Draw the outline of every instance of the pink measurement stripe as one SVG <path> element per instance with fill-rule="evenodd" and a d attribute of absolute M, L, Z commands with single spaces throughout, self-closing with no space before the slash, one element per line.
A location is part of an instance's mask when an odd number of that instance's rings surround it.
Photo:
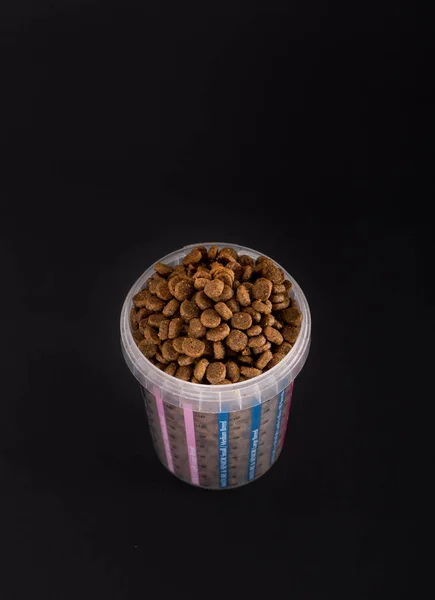
<path fill-rule="evenodd" d="M 191 477 L 191 482 L 196 485 L 199 485 L 199 480 L 197 456 L 194 423 L 193 415 L 193 411 L 190 405 L 184 405 L 184 420 L 185 426 L 188 451 L 189 462 Z"/>
<path fill-rule="evenodd" d="M 285 419 L 284 432 L 282 436 L 281 445 L 282 446 L 283 446 L 285 439 L 287 428 L 289 416 L 292 397 L 293 390 L 294 386 L 294 380 L 289 387 L 288 398 L 288 402 Z"/>
<path fill-rule="evenodd" d="M 174 469 L 171 451 L 170 447 L 167 427 L 164 409 L 163 403 L 159 391 L 155 389 L 154 393 L 156 401 L 160 424 L 162 436 L 166 457 L 168 469 L 174 474 Z"/>

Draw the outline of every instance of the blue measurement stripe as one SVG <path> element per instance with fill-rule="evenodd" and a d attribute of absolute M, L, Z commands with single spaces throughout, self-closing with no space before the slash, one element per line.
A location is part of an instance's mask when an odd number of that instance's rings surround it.
<path fill-rule="evenodd" d="M 229 417 L 228 413 L 218 413 L 218 438 L 219 460 L 219 483 L 221 488 L 225 488 L 228 487 L 228 459 Z"/>
<path fill-rule="evenodd" d="M 275 461 L 278 445 L 278 441 L 281 424 L 283 413 L 284 402 L 285 394 L 285 389 L 279 395 L 278 403 L 278 407 L 276 417 L 275 429 L 274 433 L 272 449 L 271 456 L 270 465 Z"/>
<path fill-rule="evenodd" d="M 250 444 L 249 457 L 248 476 L 248 480 L 251 481 L 255 476 L 256 469 L 258 448 L 259 438 L 259 433 L 261 414 L 261 403 L 252 408 L 252 418 L 251 429 Z"/>

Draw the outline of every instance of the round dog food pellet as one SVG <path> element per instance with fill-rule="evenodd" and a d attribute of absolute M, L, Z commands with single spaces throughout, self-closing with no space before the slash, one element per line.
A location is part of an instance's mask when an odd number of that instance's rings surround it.
<path fill-rule="evenodd" d="M 261 370 L 265 368 L 268 363 L 272 360 L 273 356 L 272 352 L 270 350 L 266 350 L 268 351 L 263 352 L 260 356 L 255 363 L 256 368 Z"/>
<path fill-rule="evenodd" d="M 239 379 L 240 373 L 240 369 L 236 362 L 232 361 L 228 361 L 226 365 L 226 374 L 229 379 L 232 383 L 236 383 Z"/>
<path fill-rule="evenodd" d="M 262 370 L 257 368 L 242 366 L 241 369 L 241 373 L 246 377 L 249 379 L 257 376 L 261 374 Z"/>
<path fill-rule="evenodd" d="M 180 306 L 180 304 L 178 300 L 174 298 L 168 302 L 164 308 L 163 307 L 162 314 L 166 317 L 172 317 L 178 310 Z"/>
<path fill-rule="evenodd" d="M 169 329 L 170 321 L 168 320 L 162 320 L 159 325 L 159 330 L 158 335 L 160 339 L 160 340 L 164 341 L 164 340 L 168 339 L 169 333 Z"/>
<path fill-rule="evenodd" d="M 133 301 L 134 305 L 136 308 L 140 308 L 145 307 L 145 303 L 146 299 L 150 296 L 150 291 L 145 289 L 141 291 L 133 297 Z"/>
<path fill-rule="evenodd" d="M 183 327 L 184 324 L 182 319 L 180 318 L 174 318 L 169 322 L 169 326 L 168 335 L 169 339 L 174 339 L 179 336 L 182 331 Z"/>
<path fill-rule="evenodd" d="M 228 262 L 232 260 L 237 260 L 238 256 L 237 252 L 232 248 L 224 248 L 219 252 L 218 256 L 218 260 L 224 262 Z"/>
<path fill-rule="evenodd" d="M 177 352 L 181 354 L 183 353 L 183 349 L 182 345 L 184 341 L 186 338 L 185 336 L 181 336 L 172 340 L 172 343 L 174 348 Z"/>
<path fill-rule="evenodd" d="M 134 331 L 136 332 L 133 332 L 133 337 L 137 345 L 144 339 L 142 334 L 138 331 Z"/>
<path fill-rule="evenodd" d="M 269 370 L 271 369 L 279 363 L 282 359 L 284 355 L 280 354 L 274 354 L 273 357 L 268 363 L 265 368 L 265 370 Z"/>
<path fill-rule="evenodd" d="M 147 324 L 144 328 L 144 338 L 149 341 L 155 344 L 159 344 L 161 340 L 160 339 L 158 335 L 157 331 Z"/>
<path fill-rule="evenodd" d="M 175 374 L 175 377 L 181 380 L 188 381 L 190 380 L 191 376 L 191 367 L 189 366 L 179 366 Z"/>
<path fill-rule="evenodd" d="M 212 307 L 213 305 L 213 301 L 205 295 L 204 291 L 200 291 L 198 292 L 197 292 L 194 299 L 196 304 L 201 310 L 205 310 Z"/>
<path fill-rule="evenodd" d="M 203 358 L 199 360 L 194 369 L 194 374 L 195 378 L 199 381 L 203 381 L 202 380 L 206 372 L 209 362 L 207 359 Z"/>
<path fill-rule="evenodd" d="M 292 282 L 288 280 L 284 280 L 283 284 L 287 292 L 289 292 L 291 290 L 292 286 Z"/>
<path fill-rule="evenodd" d="M 218 302 L 214 307 L 216 311 L 221 317 L 224 320 L 228 320 L 233 316 L 232 312 L 224 302 Z"/>
<path fill-rule="evenodd" d="M 249 281 L 253 273 L 253 267 L 250 265 L 246 265 L 244 268 L 244 270 L 242 276 L 242 281 Z"/>
<path fill-rule="evenodd" d="M 207 282 L 204 288 L 204 292 L 209 298 L 213 299 L 217 299 L 222 293 L 224 289 L 224 282 L 218 279 L 212 280 Z"/>
<path fill-rule="evenodd" d="M 300 331 L 300 327 L 296 326 L 286 326 L 282 329 L 281 333 L 284 339 L 288 342 L 292 344 L 294 344 L 296 341 L 298 337 Z"/>
<path fill-rule="evenodd" d="M 284 293 L 286 293 L 286 286 L 283 284 L 273 284 L 273 289 L 272 287 L 273 294 Z"/>
<path fill-rule="evenodd" d="M 210 364 L 207 368 L 206 373 L 206 377 L 209 382 L 213 385 L 217 384 L 221 381 L 225 379 L 226 375 L 226 369 L 225 365 L 221 362 L 215 362 Z"/>
<path fill-rule="evenodd" d="M 196 278 L 198 279 L 194 279 L 194 285 L 195 289 L 199 290 L 203 290 L 205 287 L 205 286 L 209 281 L 209 279 L 203 278 Z"/>
<path fill-rule="evenodd" d="M 179 274 L 181 273 L 174 271 L 168 279 L 168 287 L 172 295 L 176 294 L 175 293 L 175 288 L 177 284 L 181 281 L 186 279 L 186 277 Z"/>
<path fill-rule="evenodd" d="M 226 338 L 230 332 L 230 327 L 225 323 L 221 323 L 220 325 L 214 328 L 208 329 L 206 336 L 208 340 L 214 341 L 220 341 Z"/>
<path fill-rule="evenodd" d="M 270 349 L 271 349 L 272 346 L 270 342 L 266 342 L 265 344 L 261 346 L 256 348 L 252 348 L 251 350 L 254 355 L 257 355 L 262 353 Z"/>
<path fill-rule="evenodd" d="M 188 332 L 187 332 L 189 337 L 199 339 L 205 336 L 206 332 L 207 331 L 205 327 L 201 322 L 199 318 L 194 318 L 190 320 L 189 325 Z"/>
<path fill-rule="evenodd" d="M 297 326 L 301 324 L 302 320 L 302 315 L 301 311 L 297 308 L 291 308 L 286 309 L 280 313 L 284 322 L 290 325 Z"/>
<path fill-rule="evenodd" d="M 224 303 L 228 306 L 227 307 L 233 312 L 231 313 L 240 312 L 241 308 L 239 303 L 234 297 Z"/>
<path fill-rule="evenodd" d="M 245 330 L 249 329 L 252 324 L 252 319 L 251 315 L 245 312 L 239 312 L 235 313 L 231 319 L 231 326 L 236 329 Z"/>
<path fill-rule="evenodd" d="M 253 309 L 252 306 L 250 306 L 243 309 L 242 312 L 244 312 L 250 315 L 251 315 L 253 321 L 257 323 L 259 323 L 260 322 L 262 317 L 261 313 L 256 310 Z"/>
<path fill-rule="evenodd" d="M 198 339 L 190 338 L 186 338 L 183 342 L 182 346 L 184 354 L 191 357 L 197 358 L 201 357 L 204 352 L 205 347 L 204 342 Z"/>
<path fill-rule="evenodd" d="M 195 362 L 195 358 L 190 356 L 185 355 L 181 354 L 183 355 L 180 355 L 177 361 L 180 366 L 185 366 L 193 364 Z"/>
<path fill-rule="evenodd" d="M 169 361 L 165 359 L 161 353 L 157 351 L 155 356 L 158 362 L 159 361 L 161 364 L 166 365 L 167 365 Z"/>
<path fill-rule="evenodd" d="M 159 274 L 164 277 L 166 277 L 172 273 L 174 269 L 170 266 L 163 263 L 158 263 L 154 265 L 154 270 Z"/>
<path fill-rule="evenodd" d="M 247 345 L 248 341 L 248 337 L 243 331 L 239 330 L 232 330 L 226 339 L 226 344 L 233 350 L 238 351 L 242 351 Z"/>
<path fill-rule="evenodd" d="M 226 268 L 230 270 L 234 273 L 234 279 L 239 281 L 242 277 L 244 273 L 244 267 L 241 266 L 240 263 L 235 260 L 234 260 L 227 263 Z"/>
<path fill-rule="evenodd" d="M 234 291 L 232 287 L 228 285 L 225 284 L 224 287 L 223 291 L 219 297 L 216 300 L 220 302 L 225 302 L 230 300 L 234 295 Z"/>
<path fill-rule="evenodd" d="M 209 328 L 213 328 L 218 326 L 221 322 L 221 318 L 219 314 L 213 309 L 207 309 L 203 311 L 200 317 L 201 322 L 205 327 Z"/>
<path fill-rule="evenodd" d="M 286 354 L 291 350 L 292 346 L 293 345 L 287 342 L 283 342 L 280 346 L 279 348 L 279 352 Z"/>
<path fill-rule="evenodd" d="M 253 258 L 247 255 L 240 255 L 238 260 L 239 262 L 242 266 L 246 266 L 251 265 L 249 266 L 254 266 L 255 262 Z"/>
<path fill-rule="evenodd" d="M 168 374 L 172 376 L 174 376 L 177 370 L 178 366 L 179 365 L 175 362 L 172 362 L 164 368 L 164 371 Z"/>
<path fill-rule="evenodd" d="M 221 341 L 216 341 L 211 343 L 213 343 L 213 355 L 216 360 L 222 360 L 225 358 L 226 352 L 225 346 L 223 342 Z"/>
<path fill-rule="evenodd" d="M 168 301 L 172 298 L 172 294 L 169 289 L 168 283 L 166 281 L 162 281 L 160 282 L 159 282 L 156 288 L 156 294 L 161 300 Z"/>
<path fill-rule="evenodd" d="M 165 320 L 165 315 L 161 313 L 152 313 L 148 318 L 148 324 L 152 327 L 158 328 L 161 322 Z"/>
<path fill-rule="evenodd" d="M 252 293 L 253 299 L 263 301 L 268 299 L 272 292 L 272 283 L 270 280 L 263 278 L 259 278 L 255 283 L 253 287 Z"/>
<path fill-rule="evenodd" d="M 202 259 L 202 255 L 201 251 L 197 249 L 193 249 L 192 251 L 183 258 L 182 264 L 185 266 L 196 264 L 200 262 Z"/>
<path fill-rule="evenodd" d="M 161 352 L 163 356 L 166 360 L 173 361 L 177 360 L 179 356 L 179 353 L 174 349 L 172 340 L 167 340 L 162 344 L 161 351 Z"/>
<path fill-rule="evenodd" d="M 290 298 L 286 297 L 283 302 L 273 304 L 272 307 L 272 309 L 276 312 L 286 309 L 290 304 Z"/>
<path fill-rule="evenodd" d="M 237 289 L 236 295 L 237 299 L 241 306 L 246 307 L 250 305 L 251 301 L 250 296 L 245 284 L 241 284 Z"/>
<path fill-rule="evenodd" d="M 233 278 L 226 270 L 222 269 L 214 276 L 214 279 L 217 280 L 221 281 L 226 285 L 230 287 L 233 285 Z"/>
<path fill-rule="evenodd" d="M 260 325 L 263 327 L 274 326 L 276 322 L 275 317 L 271 314 L 266 314 L 261 318 Z"/>
<path fill-rule="evenodd" d="M 272 306 L 265 303 L 268 301 L 264 301 L 255 300 L 252 304 L 252 308 L 257 311 L 263 314 L 270 314 L 272 310 Z"/>
<path fill-rule="evenodd" d="M 260 335 L 262 332 L 262 327 L 259 325 L 254 325 L 250 327 L 246 332 L 249 337 Z"/>
<path fill-rule="evenodd" d="M 130 322 L 132 330 L 134 331 L 138 329 L 138 323 L 136 319 L 136 313 L 137 315 L 135 308 L 132 308 L 130 312 Z"/>
<path fill-rule="evenodd" d="M 249 340 L 248 344 L 250 348 L 257 348 L 264 345 L 266 343 L 266 339 L 264 335 L 260 334 L 260 335 L 249 338 Z"/>
<path fill-rule="evenodd" d="M 276 304 L 284 302 L 286 298 L 286 295 L 283 293 L 275 293 L 277 294 L 272 294 L 269 299 L 273 303 L 271 304 Z"/>
<path fill-rule="evenodd" d="M 148 358 L 155 356 L 158 348 L 156 345 L 149 341 L 144 339 L 140 343 L 139 341 L 138 347 L 141 352 Z"/>
<path fill-rule="evenodd" d="M 197 305 L 192 301 L 188 300 L 184 300 L 181 304 L 180 309 L 180 315 L 185 321 L 189 321 L 194 318 L 199 316 L 200 311 Z"/>
<path fill-rule="evenodd" d="M 218 254 L 219 250 L 218 246 L 211 246 L 208 251 L 208 257 L 211 262 L 215 260 Z"/>
<path fill-rule="evenodd" d="M 162 282 L 165 282 L 165 279 L 156 273 L 148 280 L 148 288 L 151 293 L 155 295 L 157 290 L 158 285 Z"/>
<path fill-rule="evenodd" d="M 283 337 L 280 332 L 276 329 L 272 327 L 265 327 L 263 331 L 264 335 L 265 335 L 266 339 L 272 343 L 279 345 L 283 343 Z"/>
<path fill-rule="evenodd" d="M 239 359 L 239 363 L 244 364 L 242 365 L 252 366 L 254 363 L 254 358 L 253 360 L 252 356 L 240 356 Z"/>
<path fill-rule="evenodd" d="M 189 298 L 192 294 L 194 290 L 193 283 L 187 279 L 183 279 L 176 284 L 174 294 L 175 298 L 180 301 L 180 302 Z"/>
<path fill-rule="evenodd" d="M 145 307 L 149 310 L 153 312 L 161 312 L 164 306 L 165 306 L 165 302 L 159 298 L 155 296 L 151 295 L 145 299 Z"/>
<path fill-rule="evenodd" d="M 268 263 L 263 267 L 262 272 L 263 276 L 268 279 L 273 283 L 280 284 L 284 282 L 285 278 L 284 272 L 278 267 L 272 263 Z"/>

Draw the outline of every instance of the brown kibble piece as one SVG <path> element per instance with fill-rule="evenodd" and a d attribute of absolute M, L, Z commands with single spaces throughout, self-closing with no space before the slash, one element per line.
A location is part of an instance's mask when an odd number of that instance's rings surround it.
<path fill-rule="evenodd" d="M 286 293 L 286 286 L 283 284 L 273 284 L 273 286 L 272 290 L 273 294 L 282 293 Z"/>
<path fill-rule="evenodd" d="M 221 270 L 216 272 L 216 273 L 213 279 L 221 281 L 226 285 L 230 287 L 232 287 L 233 283 L 233 278 L 227 270 L 223 269 Z"/>
<path fill-rule="evenodd" d="M 198 279 L 194 279 L 194 285 L 195 289 L 199 290 L 203 290 L 209 279 L 205 278 L 196 278 Z"/>
<path fill-rule="evenodd" d="M 156 296 L 150 295 L 145 300 L 145 307 L 149 310 L 153 312 L 161 312 L 165 304 L 165 302 Z"/>
<path fill-rule="evenodd" d="M 242 330 L 246 330 L 250 328 L 252 324 L 252 316 L 245 312 L 239 312 L 235 313 L 231 319 L 231 324 L 233 328 Z"/>
<path fill-rule="evenodd" d="M 266 339 L 264 335 L 260 334 L 261 335 L 251 337 L 249 340 L 248 344 L 250 348 L 257 348 L 264 345 L 266 343 Z"/>
<path fill-rule="evenodd" d="M 270 296 L 270 300 L 272 303 L 273 304 L 281 303 L 285 301 L 286 297 L 287 296 L 283 293 L 275 293 Z"/>
<path fill-rule="evenodd" d="M 166 264 L 162 263 L 158 263 L 154 265 L 154 270 L 159 274 L 164 277 L 166 277 L 172 273 L 174 269 L 170 266 Z"/>
<path fill-rule="evenodd" d="M 207 368 L 206 373 L 206 377 L 209 382 L 213 385 L 217 384 L 226 378 L 226 369 L 225 365 L 221 362 L 215 362 L 210 364 Z"/>
<path fill-rule="evenodd" d="M 240 369 L 236 362 L 232 361 L 229 361 L 226 365 L 226 374 L 229 379 L 232 383 L 236 383 L 239 379 L 240 373 Z"/>
<path fill-rule="evenodd" d="M 208 251 L 208 257 L 210 261 L 211 262 L 215 260 L 219 251 L 219 250 L 218 246 L 211 246 Z"/>
<path fill-rule="evenodd" d="M 145 327 L 149 326 L 148 325 L 148 318 L 145 318 L 140 321 L 138 325 L 139 326 L 139 330 L 142 335 L 144 335 L 145 331 Z"/>
<path fill-rule="evenodd" d="M 175 377 L 181 380 L 188 381 L 190 380 L 191 376 L 191 367 L 189 366 L 179 366 L 175 374 Z"/>
<path fill-rule="evenodd" d="M 210 329 L 209 328 L 206 334 L 207 339 L 213 341 L 220 341 L 226 338 L 230 332 L 230 327 L 226 323 L 222 323 L 218 326 Z"/>
<path fill-rule="evenodd" d="M 232 312 L 224 302 L 218 302 L 214 307 L 216 311 L 221 317 L 224 320 L 228 320 L 233 316 Z"/>
<path fill-rule="evenodd" d="M 198 339 L 190 338 L 186 338 L 183 342 L 182 346 L 184 354 L 194 358 L 198 358 L 202 356 L 204 352 L 205 347 L 204 342 Z"/>
<path fill-rule="evenodd" d="M 261 326 L 263 327 L 274 326 L 276 322 L 276 321 L 275 317 L 271 314 L 267 314 L 263 316 L 260 322 Z"/>
<path fill-rule="evenodd" d="M 194 363 L 196 359 L 187 355 L 181 354 L 183 355 L 180 355 L 177 361 L 180 366 L 185 366 L 190 365 Z"/>
<path fill-rule="evenodd" d="M 261 370 L 265 368 L 268 363 L 272 360 L 273 356 L 272 352 L 270 350 L 266 350 L 268 351 L 263 352 L 260 356 L 255 363 L 256 368 L 261 369 Z"/>
<path fill-rule="evenodd" d="M 192 376 L 190 382 L 191 380 L 191 383 L 199 384 L 201 383 L 196 377 Z"/>
<path fill-rule="evenodd" d="M 161 340 L 160 339 L 156 330 L 151 327 L 147 324 L 144 328 L 144 338 L 149 341 L 155 344 L 159 344 Z"/>
<path fill-rule="evenodd" d="M 235 260 L 234 260 L 227 263 L 226 268 L 230 270 L 234 273 L 234 279 L 239 281 L 242 277 L 244 273 L 245 268 L 241 266 L 240 263 Z"/>
<path fill-rule="evenodd" d="M 189 300 L 185 300 L 181 303 L 180 310 L 180 315 L 185 321 L 189 321 L 194 318 L 199 316 L 200 311 L 198 307 L 195 302 Z"/>
<path fill-rule="evenodd" d="M 146 358 L 150 358 L 156 355 L 157 350 L 157 346 L 151 342 L 147 340 L 141 340 L 143 341 L 139 342 L 138 347 L 141 351 L 146 357 Z"/>
<path fill-rule="evenodd" d="M 253 258 L 247 255 L 240 255 L 238 260 L 241 265 L 244 266 L 251 265 L 249 266 L 254 266 L 255 262 Z"/>
<path fill-rule="evenodd" d="M 182 345 L 184 341 L 186 338 L 185 336 L 181 336 L 172 340 L 173 346 L 176 351 L 181 354 L 183 353 L 183 349 Z"/>
<path fill-rule="evenodd" d="M 216 299 L 221 295 L 224 289 L 224 282 L 218 279 L 212 280 L 207 282 L 204 288 L 204 292 L 209 298 Z"/>
<path fill-rule="evenodd" d="M 247 356 L 243 355 L 239 357 L 239 363 L 246 365 L 251 366 L 254 364 L 254 360 L 251 356 L 245 355 Z"/>
<path fill-rule="evenodd" d="M 215 341 L 217 342 L 213 342 L 213 355 L 216 360 L 223 360 L 225 357 L 226 353 L 225 346 L 222 341 Z"/>
<path fill-rule="evenodd" d="M 263 276 L 268 279 L 273 283 L 280 284 L 284 282 L 285 278 L 284 272 L 278 267 L 270 261 L 270 263 L 268 263 L 263 267 L 262 272 Z"/>
<path fill-rule="evenodd" d="M 266 304 L 267 301 L 263 302 L 264 301 L 255 300 L 252 304 L 252 308 L 257 311 L 263 314 L 270 314 L 272 309 L 271 305 Z"/>
<path fill-rule="evenodd" d="M 241 307 L 239 303 L 234 297 L 224 303 L 228 306 L 227 307 L 233 312 L 231 313 L 239 312 Z"/>
<path fill-rule="evenodd" d="M 279 303 L 276 303 L 272 304 L 272 307 L 273 311 L 277 312 L 285 309 L 288 307 L 289 307 L 291 301 L 289 297 L 285 297 L 283 301 Z"/>
<path fill-rule="evenodd" d="M 160 282 L 159 282 L 156 288 L 156 295 L 161 299 L 165 301 L 167 301 L 171 300 L 172 296 L 172 294 L 169 289 L 168 283 L 166 281 L 162 281 Z"/>
<path fill-rule="evenodd" d="M 204 356 L 213 357 L 214 355 L 214 343 L 209 340 L 205 339 L 203 340 L 205 345 Z M 221 342 L 217 342 L 215 343 L 219 343 Z"/>
<path fill-rule="evenodd" d="M 175 362 L 172 362 L 164 368 L 164 371 L 168 374 L 172 376 L 174 376 L 177 370 L 178 366 L 179 365 Z"/>
<path fill-rule="evenodd" d="M 251 301 L 250 296 L 245 284 L 241 284 L 237 289 L 236 295 L 237 299 L 241 306 L 246 307 L 250 305 Z"/>
<path fill-rule="evenodd" d="M 249 281 L 253 273 L 253 267 L 250 265 L 246 265 L 244 268 L 244 270 L 242 276 L 242 281 Z"/>
<path fill-rule="evenodd" d="M 282 329 L 281 333 L 284 339 L 288 342 L 292 344 L 294 344 L 296 341 L 298 337 L 300 331 L 300 327 L 298 326 L 286 326 Z"/>
<path fill-rule="evenodd" d="M 213 305 L 213 301 L 205 295 L 204 291 L 200 291 L 198 292 L 197 292 L 194 299 L 196 304 L 201 310 L 205 310 L 212 307 Z"/>
<path fill-rule="evenodd" d="M 194 289 L 192 281 L 187 279 L 183 279 L 176 284 L 175 287 L 174 295 L 180 302 L 189 298 L 193 294 Z"/>
<path fill-rule="evenodd" d="M 288 308 L 281 312 L 281 316 L 285 323 L 295 326 L 301 325 L 302 319 L 302 314 L 300 310 L 295 307 L 291 307 L 293 308 Z"/>
<path fill-rule="evenodd" d="M 255 283 L 252 291 L 252 295 L 255 300 L 265 301 L 269 298 L 272 292 L 272 283 L 270 280 L 263 278 L 259 278 Z"/>
<path fill-rule="evenodd" d="M 169 331 L 169 326 L 170 322 L 169 320 L 165 320 L 160 322 L 158 335 L 160 339 L 160 340 L 164 341 L 164 340 L 168 339 Z"/>
<path fill-rule="evenodd" d="M 167 365 L 169 361 L 166 360 L 161 353 L 157 351 L 155 356 L 158 362 L 159 361 L 161 364 L 166 365 Z"/>
<path fill-rule="evenodd" d="M 194 275 L 193 276 L 193 280 L 200 279 L 198 278 L 210 280 L 213 278 L 208 270 L 209 269 L 198 267 L 198 269 Z"/>
<path fill-rule="evenodd" d="M 141 308 L 146 306 L 146 300 L 150 295 L 150 291 L 146 289 L 141 291 L 134 296 L 133 297 L 133 302 L 135 307 L 137 308 Z"/>
<path fill-rule="evenodd" d="M 264 334 L 267 340 L 274 344 L 278 345 L 282 344 L 283 340 L 283 337 L 280 332 L 276 329 L 272 327 L 265 327 L 263 331 Z"/>
<path fill-rule="evenodd" d="M 183 327 L 184 324 L 182 319 L 180 318 L 174 318 L 169 322 L 169 326 L 168 335 L 169 339 L 174 339 L 178 337 L 182 331 Z"/>
<path fill-rule="evenodd" d="M 219 252 L 218 259 L 219 261 L 226 262 L 232 261 L 238 259 L 238 255 L 236 251 L 234 249 L 230 248 L 224 248 Z"/>
<path fill-rule="evenodd" d="M 148 318 L 148 325 L 152 327 L 159 328 L 160 323 L 165 320 L 165 316 L 161 313 L 152 313 Z"/>
<path fill-rule="evenodd" d="M 223 379 L 222 381 L 218 382 L 219 383 L 215 385 L 225 385 L 232 384 L 232 382 L 228 379 Z"/>
<path fill-rule="evenodd" d="M 168 279 L 168 287 L 172 295 L 176 294 L 175 293 L 175 288 L 177 284 L 181 281 L 186 279 L 186 276 L 182 276 L 181 274 L 174 271 Z"/>
<path fill-rule="evenodd" d="M 254 325 L 250 327 L 246 332 L 249 337 L 260 335 L 262 333 L 262 329 L 260 325 Z"/>
<path fill-rule="evenodd" d="M 277 353 L 278 354 L 274 354 L 272 359 L 270 360 L 265 368 L 266 370 L 270 370 L 280 362 L 284 356 L 285 355 L 281 354 Z"/>
<path fill-rule="evenodd" d="M 286 354 L 291 351 L 292 346 L 293 345 L 285 341 L 280 345 L 279 350 L 279 352 L 285 354 Z"/>
<path fill-rule="evenodd" d="M 284 286 L 287 292 L 289 292 L 291 290 L 292 286 L 292 282 L 288 280 L 285 280 L 283 283 Z"/>
<path fill-rule="evenodd" d="M 261 374 L 262 372 L 260 369 L 251 367 L 242 366 L 241 369 L 241 373 L 246 377 L 249 379 L 257 376 Z"/>
<path fill-rule="evenodd" d="M 222 302 L 226 302 L 230 300 L 234 295 L 234 291 L 232 287 L 228 285 L 225 284 L 224 287 L 223 291 L 219 297 L 215 300 Z"/>
<path fill-rule="evenodd" d="M 199 339 L 205 336 L 206 332 L 207 331 L 205 327 L 201 322 L 199 318 L 194 318 L 190 320 L 189 325 L 188 332 L 187 332 L 190 337 L 193 338 Z"/>
<path fill-rule="evenodd" d="M 218 326 L 221 322 L 221 318 L 219 314 L 213 309 L 207 309 L 203 311 L 200 317 L 201 322 L 205 327 L 209 328 L 213 328 Z"/>
<path fill-rule="evenodd" d="M 165 279 L 156 273 L 154 273 L 154 275 L 149 279 L 147 283 L 149 291 L 153 294 L 156 294 L 156 291 L 158 286 L 160 282 L 165 282 Z"/>
<path fill-rule="evenodd" d="M 261 346 L 256 348 L 252 348 L 251 350 L 254 355 L 257 355 L 262 353 L 266 351 L 271 349 L 272 345 L 270 342 L 266 342 L 265 344 Z"/>
<path fill-rule="evenodd" d="M 137 310 L 136 319 L 137 323 L 140 323 L 140 321 L 153 314 L 156 314 L 154 313 L 153 313 L 144 307 Z"/>
<path fill-rule="evenodd" d="M 136 332 L 133 332 L 133 337 L 137 345 L 144 339 L 142 334 L 138 331 L 134 331 Z"/>
<path fill-rule="evenodd" d="M 202 255 L 201 251 L 197 248 L 195 248 L 188 254 L 183 258 L 182 265 L 187 266 L 191 264 L 193 265 L 199 263 L 202 259 Z"/>
<path fill-rule="evenodd" d="M 135 308 L 132 308 L 130 312 L 130 322 L 132 330 L 135 331 L 138 329 L 138 323 L 136 319 L 136 313 L 137 315 Z"/>
<path fill-rule="evenodd" d="M 248 338 L 246 334 L 242 331 L 238 330 L 232 330 L 226 339 L 226 344 L 233 350 L 238 351 L 242 351 L 246 346 L 248 342 Z"/>
<path fill-rule="evenodd" d="M 166 317 L 172 317 L 178 310 L 180 306 L 180 305 L 179 301 L 175 298 L 174 298 L 168 302 L 164 308 L 163 307 L 162 314 Z"/>
<path fill-rule="evenodd" d="M 195 367 L 194 371 L 194 375 L 195 377 L 198 381 L 202 381 L 203 378 L 206 372 L 209 362 L 207 359 L 203 358 L 198 361 L 198 362 Z"/>
<path fill-rule="evenodd" d="M 161 352 L 163 356 L 166 360 L 173 361 L 177 360 L 179 356 L 179 354 L 174 348 L 172 340 L 167 340 L 162 344 L 161 351 Z"/>
<path fill-rule="evenodd" d="M 255 310 L 250 306 L 243 309 L 242 312 L 245 312 L 251 316 L 254 322 L 258 323 L 260 322 L 262 317 L 261 313 Z"/>

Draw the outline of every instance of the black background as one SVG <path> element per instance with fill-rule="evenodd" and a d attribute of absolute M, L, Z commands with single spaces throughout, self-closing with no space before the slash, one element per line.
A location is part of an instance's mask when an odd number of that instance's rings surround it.
<path fill-rule="evenodd" d="M 410 575 L 417 558 L 417 518 L 424 504 L 419 493 L 427 407 L 420 399 L 430 397 L 424 378 L 430 367 L 429 302 L 433 303 L 431 266 L 432 226 L 424 205 L 433 193 L 424 141 L 430 132 L 426 114 L 431 101 L 425 85 L 429 39 L 413 17 L 400 3 L 248 3 L 116 2 L 19 0 L 2 5 L 1 105 L 1 278 L 2 380 L 0 434 L 2 575 L 0 593 L 3 600 L 102 598 L 248 596 L 283 593 L 298 599 L 412 597 L 419 582 Z M 296 383 L 285 449 L 276 466 L 264 478 L 242 489 L 222 494 L 193 489 L 166 473 L 153 453 L 138 385 L 123 362 L 119 341 L 119 313 L 130 286 L 151 262 L 187 243 L 225 240 L 256 248 L 283 264 L 302 286 L 312 310 L 313 334 L 310 358 Z"/>

